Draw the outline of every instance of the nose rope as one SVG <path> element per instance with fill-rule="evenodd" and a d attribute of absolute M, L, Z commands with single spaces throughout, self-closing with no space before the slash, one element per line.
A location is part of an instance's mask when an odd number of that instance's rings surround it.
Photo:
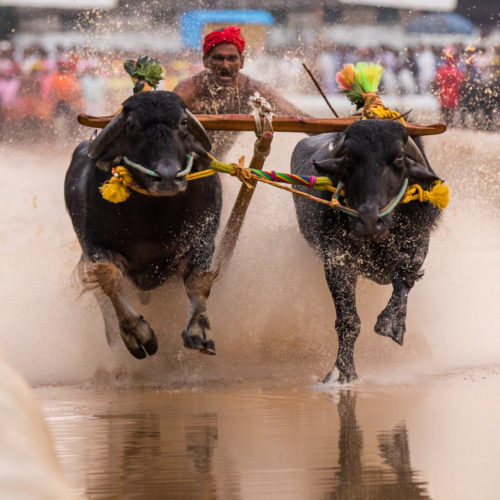
<path fill-rule="evenodd" d="M 122 164 L 113 168 L 111 178 L 104 183 L 99 187 L 99 191 L 104 199 L 112 203 L 121 203 L 127 200 L 130 196 L 130 190 L 134 191 L 141 194 L 151 196 L 161 196 L 141 187 L 135 182 L 131 173 Z M 162 177 L 155 172 L 141 165 L 130 160 L 125 156 L 123 156 L 123 162 L 128 166 L 136 169 L 152 177 L 159 178 Z M 192 155 L 187 155 L 187 168 L 175 175 L 178 177 L 189 174 L 190 170 L 192 169 L 195 153 L 190 154 Z"/>
<path fill-rule="evenodd" d="M 185 176 L 190 173 L 192 168 L 194 159 L 196 154 L 193 152 L 192 154 L 188 154 L 187 157 L 187 165 L 185 169 L 181 171 L 176 174 L 176 178 L 179 178 Z"/>
<path fill-rule="evenodd" d="M 401 201 L 406 192 L 408 185 L 408 178 L 405 178 L 398 194 L 383 208 L 378 212 L 378 217 L 381 218 L 391 213 Z M 360 217 L 360 215 L 358 211 L 345 206 L 340 204 L 337 208 L 341 211 L 351 216 Z M 337 186 L 335 197 L 338 200 L 341 189 L 343 187 L 343 183 L 339 182 Z"/>
<path fill-rule="evenodd" d="M 127 156 L 123 156 L 123 160 L 127 165 L 128 166 L 136 169 L 144 173 L 153 177 L 159 178 L 161 176 L 160 175 L 153 171 L 144 167 L 143 166 L 128 159 Z"/>

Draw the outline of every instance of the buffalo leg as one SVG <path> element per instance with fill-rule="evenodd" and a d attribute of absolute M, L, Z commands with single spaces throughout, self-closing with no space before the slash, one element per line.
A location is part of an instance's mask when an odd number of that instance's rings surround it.
<path fill-rule="evenodd" d="M 334 380 L 336 375 L 334 371 L 338 370 L 338 382 L 344 383 L 349 382 L 357 378 L 354 361 L 354 345 L 360 331 L 360 320 L 356 310 L 355 300 L 356 284 L 356 275 L 348 270 L 347 265 L 338 266 L 326 260 L 324 265 L 326 278 L 334 303 L 336 311 L 336 320 L 335 325 L 338 337 L 338 352 L 336 361 L 333 370 L 328 373 L 323 382 L 328 382 Z"/>
<path fill-rule="evenodd" d="M 123 275 L 116 265 L 110 262 L 88 262 L 84 264 L 84 279 L 87 285 L 93 285 L 100 289 L 110 300 L 114 308 L 119 324 L 121 336 L 127 348 L 133 356 L 139 359 L 145 358 L 147 354 L 152 355 L 157 351 L 158 346 L 156 337 L 153 331 L 143 317 L 137 314 L 128 301 L 124 291 L 123 282 Z"/>
<path fill-rule="evenodd" d="M 427 253 L 428 245 L 428 238 L 426 245 L 424 237 L 419 244 L 411 245 L 411 239 L 406 242 L 410 244 L 405 255 L 411 255 L 408 262 L 396 269 L 392 277 L 393 292 L 389 301 L 385 309 L 379 315 L 374 329 L 376 333 L 392 338 L 395 342 L 402 346 L 406 329 L 407 302 L 409 293 L 415 283 L 422 275 L 421 269 Z M 411 248 L 415 250 L 410 253 Z"/>
<path fill-rule="evenodd" d="M 207 337 L 207 332 L 210 328 L 208 317 L 206 311 L 206 300 L 208 299 L 215 276 L 213 272 L 201 270 L 194 270 L 189 274 L 185 280 L 186 291 L 191 304 L 191 311 L 187 326 L 182 335 L 184 346 L 191 349 L 197 349 L 201 352 L 214 355 L 215 353 L 215 345 L 213 341 Z"/>
<path fill-rule="evenodd" d="M 375 327 L 375 332 L 380 335 L 389 337 L 399 344 L 403 346 L 404 336 L 406 329 L 407 299 L 411 287 L 407 286 L 400 278 L 393 281 L 393 292 L 387 306 L 379 315 Z"/>
<path fill-rule="evenodd" d="M 101 291 L 96 291 L 94 295 L 101 311 L 103 317 L 107 342 L 109 346 L 113 346 L 119 337 L 119 329 L 116 316 L 113 305 L 108 297 L 104 295 Z"/>

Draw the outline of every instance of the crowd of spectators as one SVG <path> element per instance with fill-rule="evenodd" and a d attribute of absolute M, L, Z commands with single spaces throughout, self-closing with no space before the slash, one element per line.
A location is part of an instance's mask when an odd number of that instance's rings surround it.
<path fill-rule="evenodd" d="M 308 49 L 307 53 L 287 52 L 272 49 L 247 55 L 245 70 L 250 75 L 280 88 L 283 93 L 311 93 L 311 83 L 300 64 L 307 59 L 326 93 L 331 95 L 338 92 L 335 76 L 344 64 L 362 60 L 379 62 L 384 68 L 380 91 L 385 94 L 401 95 L 434 94 L 439 101 L 444 119 L 450 124 L 493 129 L 498 126 L 497 116 L 500 97 L 500 46 L 444 46 L 422 46 L 400 50 L 384 45 L 374 48 L 361 48 L 342 45 L 318 45 Z M 37 126 L 40 132 L 58 123 L 61 131 L 67 132 L 75 122 L 75 115 L 81 112 L 97 115 L 113 113 L 131 92 L 131 82 L 123 67 L 123 61 L 143 54 L 124 54 L 118 49 L 108 53 L 77 47 L 70 49 L 56 48 L 52 53 L 37 45 L 18 50 L 10 41 L 0 41 L 0 123 L 4 131 Z M 178 81 L 199 71 L 202 66 L 200 54 L 188 51 L 178 53 L 148 54 L 159 59 L 165 67 L 165 78 L 160 88 L 171 90 Z"/>
<path fill-rule="evenodd" d="M 331 47 L 320 51 L 316 59 L 316 70 L 327 92 L 333 94 L 338 92 L 335 79 L 336 72 L 346 63 L 353 63 L 362 60 L 379 62 L 384 68 L 380 88 L 381 93 L 392 95 L 407 95 L 434 94 L 438 100 L 443 120 L 449 124 L 491 129 L 499 128 L 497 115 L 500 110 L 500 45 L 489 46 L 469 46 L 459 45 L 431 46 L 421 45 L 416 48 L 406 48 L 401 51 L 382 45 L 376 48 Z"/>

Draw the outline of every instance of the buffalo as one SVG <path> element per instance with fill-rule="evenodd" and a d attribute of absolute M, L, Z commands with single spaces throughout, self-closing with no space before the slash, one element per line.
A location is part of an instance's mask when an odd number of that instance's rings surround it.
<path fill-rule="evenodd" d="M 96 297 L 104 318 L 106 336 L 109 344 L 114 340 L 117 323 L 124 343 L 134 358 L 144 358 L 157 352 L 158 344 L 155 334 L 145 319 L 132 308 L 124 292 L 125 277 L 141 292 L 159 287 L 169 278 L 182 277 L 191 305 L 191 314 L 182 335 L 184 346 L 215 355 L 215 344 L 207 335 L 210 327 L 206 311 L 206 303 L 214 277 L 210 269 L 222 204 L 220 179 L 215 175 L 188 183 L 185 174 L 207 168 L 210 160 L 207 155 L 211 145 L 205 130 L 176 94 L 164 90 L 136 93 L 124 102 L 121 110 L 103 130 L 76 148 L 65 178 L 65 203 L 82 250 L 78 270 L 86 289 L 96 289 Z M 103 198 L 100 188 L 120 166 L 126 167 L 132 175 L 133 183 L 125 201 L 114 203 Z"/>
<path fill-rule="evenodd" d="M 428 163 L 420 139 L 409 137 L 406 129 L 400 122 L 387 120 L 359 120 L 347 127 L 344 132 L 320 134 L 303 139 L 295 147 L 291 161 L 291 172 L 303 176 L 328 176 L 338 189 L 342 209 L 330 207 L 294 194 L 295 209 L 301 233 L 323 262 L 326 279 L 333 299 L 336 312 L 336 329 L 338 337 L 338 354 L 333 368 L 323 381 L 349 382 L 357 378 L 354 360 L 354 345 L 360 331 L 360 320 L 356 310 L 355 297 L 357 276 L 363 276 L 379 284 L 392 284 L 393 292 L 388 304 L 378 317 L 374 332 L 391 338 L 401 346 L 404 340 L 408 293 L 422 274 L 421 268 L 427 254 L 431 230 L 438 224 L 440 209 L 428 202 L 397 203 L 407 185 L 417 184 L 427 190 L 438 178 Z M 319 195 L 327 201 L 331 198 L 332 192 L 324 191 Z"/>

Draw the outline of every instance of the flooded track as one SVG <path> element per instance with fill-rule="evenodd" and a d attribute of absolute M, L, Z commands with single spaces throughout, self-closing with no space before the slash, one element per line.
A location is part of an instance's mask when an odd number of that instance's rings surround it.
<path fill-rule="evenodd" d="M 160 348 L 156 356 L 143 361 L 133 360 L 120 342 L 112 350 L 107 346 L 99 311 L 91 294 L 82 295 L 73 274 L 80 250 L 64 207 L 62 186 L 72 147 L 0 145 L 2 215 L 0 229 L 1 254 L 2 349 L 11 363 L 34 386 L 54 436 L 57 451 L 72 489 L 90 498 L 492 498 L 498 498 L 499 435 L 500 333 L 498 325 L 498 296 L 500 277 L 500 135 L 453 129 L 442 136 L 425 138 L 425 145 L 432 165 L 450 186 L 452 199 L 431 242 L 423 280 L 417 283 L 409 298 L 407 330 L 404 348 L 373 333 L 376 317 L 390 296 L 390 288 L 360 281 L 357 298 L 362 327 L 355 354 L 360 380 L 346 389 L 316 384 L 334 362 L 336 350 L 333 307 L 320 264 L 298 232 L 291 195 L 264 185 L 258 186 L 231 264 L 216 284 L 208 303 L 217 356 L 207 357 L 183 349 L 180 337 L 190 307 L 181 283 L 171 283 L 154 292 L 148 307 L 132 300 L 159 336 Z M 299 136 L 285 133 L 276 137 L 265 169 L 288 171 L 291 152 Z M 226 159 L 234 162 L 242 154 L 251 155 L 253 139 L 250 134 L 242 136 Z M 224 211 L 226 218 L 239 185 L 234 178 L 224 178 Z"/>

